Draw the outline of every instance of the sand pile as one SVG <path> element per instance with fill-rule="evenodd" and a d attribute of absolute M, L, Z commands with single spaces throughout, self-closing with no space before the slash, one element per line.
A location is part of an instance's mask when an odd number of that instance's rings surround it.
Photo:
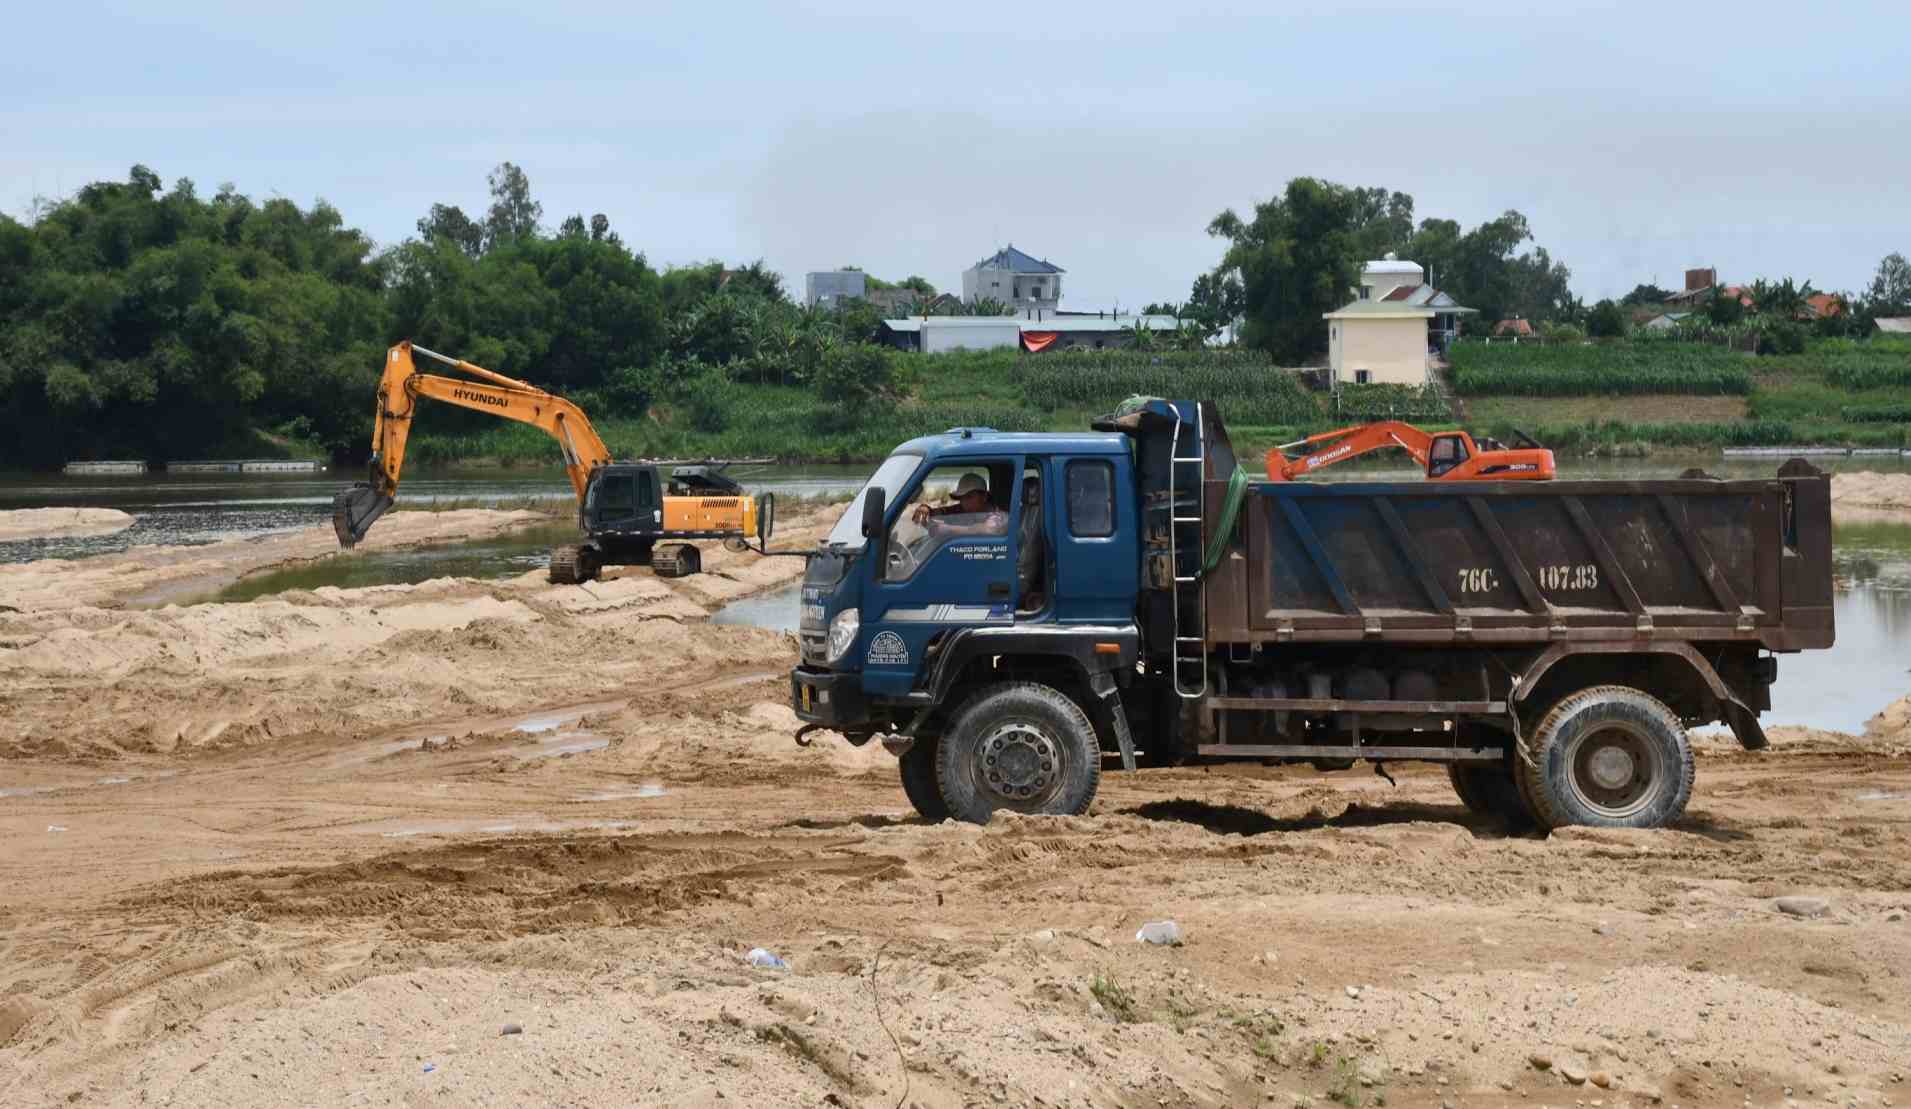
<path fill-rule="evenodd" d="M 0 541 L 14 541 L 32 539 L 80 537 L 112 534 L 132 526 L 136 518 L 122 511 L 104 508 L 51 507 L 0 511 Z"/>
<path fill-rule="evenodd" d="M 1833 474 L 1831 502 L 1840 508 L 1911 509 L 1911 474 L 1859 472 Z"/>
<path fill-rule="evenodd" d="M 1866 738 L 1876 743 L 1911 749 L 1911 694 L 1898 699 L 1868 721 L 1866 728 Z"/>

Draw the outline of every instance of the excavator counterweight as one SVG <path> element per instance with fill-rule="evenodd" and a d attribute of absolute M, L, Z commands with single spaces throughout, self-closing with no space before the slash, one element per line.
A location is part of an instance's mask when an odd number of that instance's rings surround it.
<path fill-rule="evenodd" d="M 555 440 L 578 503 L 585 541 L 556 549 L 548 573 L 553 582 L 585 582 L 609 565 L 651 565 L 660 556 L 659 571 L 674 576 L 697 572 L 702 560 L 691 540 L 717 540 L 765 552 L 774 519 L 773 496 L 749 496 L 723 469 L 741 463 L 765 463 L 769 459 L 615 461 L 583 411 L 570 401 L 529 384 L 404 341 L 389 348 L 379 387 L 368 480 L 338 493 L 334 501 L 333 525 L 341 547 L 353 548 L 395 503 L 411 424 L 420 398 L 429 398 L 539 427 Z M 456 378 L 417 373 L 414 354 L 433 359 L 467 376 Z M 663 468 L 685 463 L 668 475 Z"/>

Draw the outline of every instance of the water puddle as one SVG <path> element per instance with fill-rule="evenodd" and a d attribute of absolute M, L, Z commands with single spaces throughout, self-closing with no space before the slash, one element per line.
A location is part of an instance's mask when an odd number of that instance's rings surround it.
<path fill-rule="evenodd" d="M 535 751 L 521 753 L 519 757 L 527 759 L 568 756 L 606 748 L 609 744 L 609 739 L 586 731 L 575 730 L 562 732 L 541 741 Z"/>
<path fill-rule="evenodd" d="M 369 827 L 367 831 L 377 830 L 382 839 L 407 839 L 425 836 L 536 834 L 583 831 L 621 831 L 635 826 L 634 822 L 617 820 L 592 820 L 505 822 L 441 821 L 410 824 L 382 830 Z"/>
<path fill-rule="evenodd" d="M 1856 794 L 1854 799 L 1861 802 L 1896 801 L 1911 800 L 1911 792 L 1890 792 L 1878 790 L 1872 790 Z"/>
<path fill-rule="evenodd" d="M 669 791 L 660 783 L 646 783 L 634 790 L 616 790 L 576 796 L 570 799 L 572 803 L 592 803 L 634 799 L 646 799 L 667 796 Z"/>
<path fill-rule="evenodd" d="M 783 632 L 795 632 L 798 626 L 801 589 L 801 583 L 797 582 L 786 587 L 736 600 L 725 605 L 710 617 L 709 623 L 753 626 Z"/>

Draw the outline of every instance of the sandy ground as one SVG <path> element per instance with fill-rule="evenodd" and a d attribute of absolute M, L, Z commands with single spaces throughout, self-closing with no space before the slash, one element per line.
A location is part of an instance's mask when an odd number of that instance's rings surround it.
<path fill-rule="evenodd" d="M 791 580 L 802 562 L 708 551 L 704 576 L 666 583 L 639 571 L 581 588 L 526 579 L 290 594 L 249 604 L 129 611 L 78 603 L 0 616 L 0 1105 L 1122 1105 L 1880 1105 L 1911 1100 L 1911 698 L 1892 702 L 1863 737 L 1778 729 L 1765 755 L 1704 739 L 1693 808 L 1677 829 L 1520 837 L 1464 812 L 1437 770 L 1329 774 L 1257 766 L 1109 774 L 1089 816 L 925 826 L 908 811 L 889 756 L 830 737 L 798 749 L 783 676 L 794 651 L 785 635 L 700 622 L 721 601 Z M 1159 918 L 1180 924 L 1183 947 L 1138 945 L 1135 930 Z M 759 945 L 789 961 L 781 971 L 747 965 Z M 785 524 L 792 546 L 819 530 L 812 517 Z"/>
<path fill-rule="evenodd" d="M 0 541 L 13 541 L 26 539 L 107 535 L 133 526 L 136 517 L 119 510 L 102 508 L 51 507 L 0 511 Z"/>
<path fill-rule="evenodd" d="M 1832 502 L 1835 507 L 1856 508 L 1911 510 L 1911 474 L 1860 472 L 1834 474 L 1832 478 Z"/>

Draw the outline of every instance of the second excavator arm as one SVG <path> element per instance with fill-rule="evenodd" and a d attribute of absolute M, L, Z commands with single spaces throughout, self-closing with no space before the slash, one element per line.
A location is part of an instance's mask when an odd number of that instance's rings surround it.
<path fill-rule="evenodd" d="M 351 547 L 364 537 L 374 522 L 392 507 L 399 483 L 409 432 L 419 398 L 427 397 L 540 427 L 559 444 L 567 474 L 581 506 L 594 468 L 612 461 L 610 454 L 583 412 L 571 402 L 521 381 L 404 341 L 389 348 L 378 392 L 369 480 L 337 496 L 333 523 L 341 546 Z M 420 374 L 415 367 L 414 352 L 479 380 Z"/>
<path fill-rule="evenodd" d="M 1292 480 L 1324 467 L 1377 450 L 1396 447 L 1407 451 L 1422 468 L 1427 465 L 1432 436 L 1413 425 L 1390 420 L 1325 432 L 1268 450 L 1265 459 L 1269 479 L 1275 481 Z M 1302 453 L 1291 456 L 1285 452 L 1292 448 L 1300 448 Z"/>

